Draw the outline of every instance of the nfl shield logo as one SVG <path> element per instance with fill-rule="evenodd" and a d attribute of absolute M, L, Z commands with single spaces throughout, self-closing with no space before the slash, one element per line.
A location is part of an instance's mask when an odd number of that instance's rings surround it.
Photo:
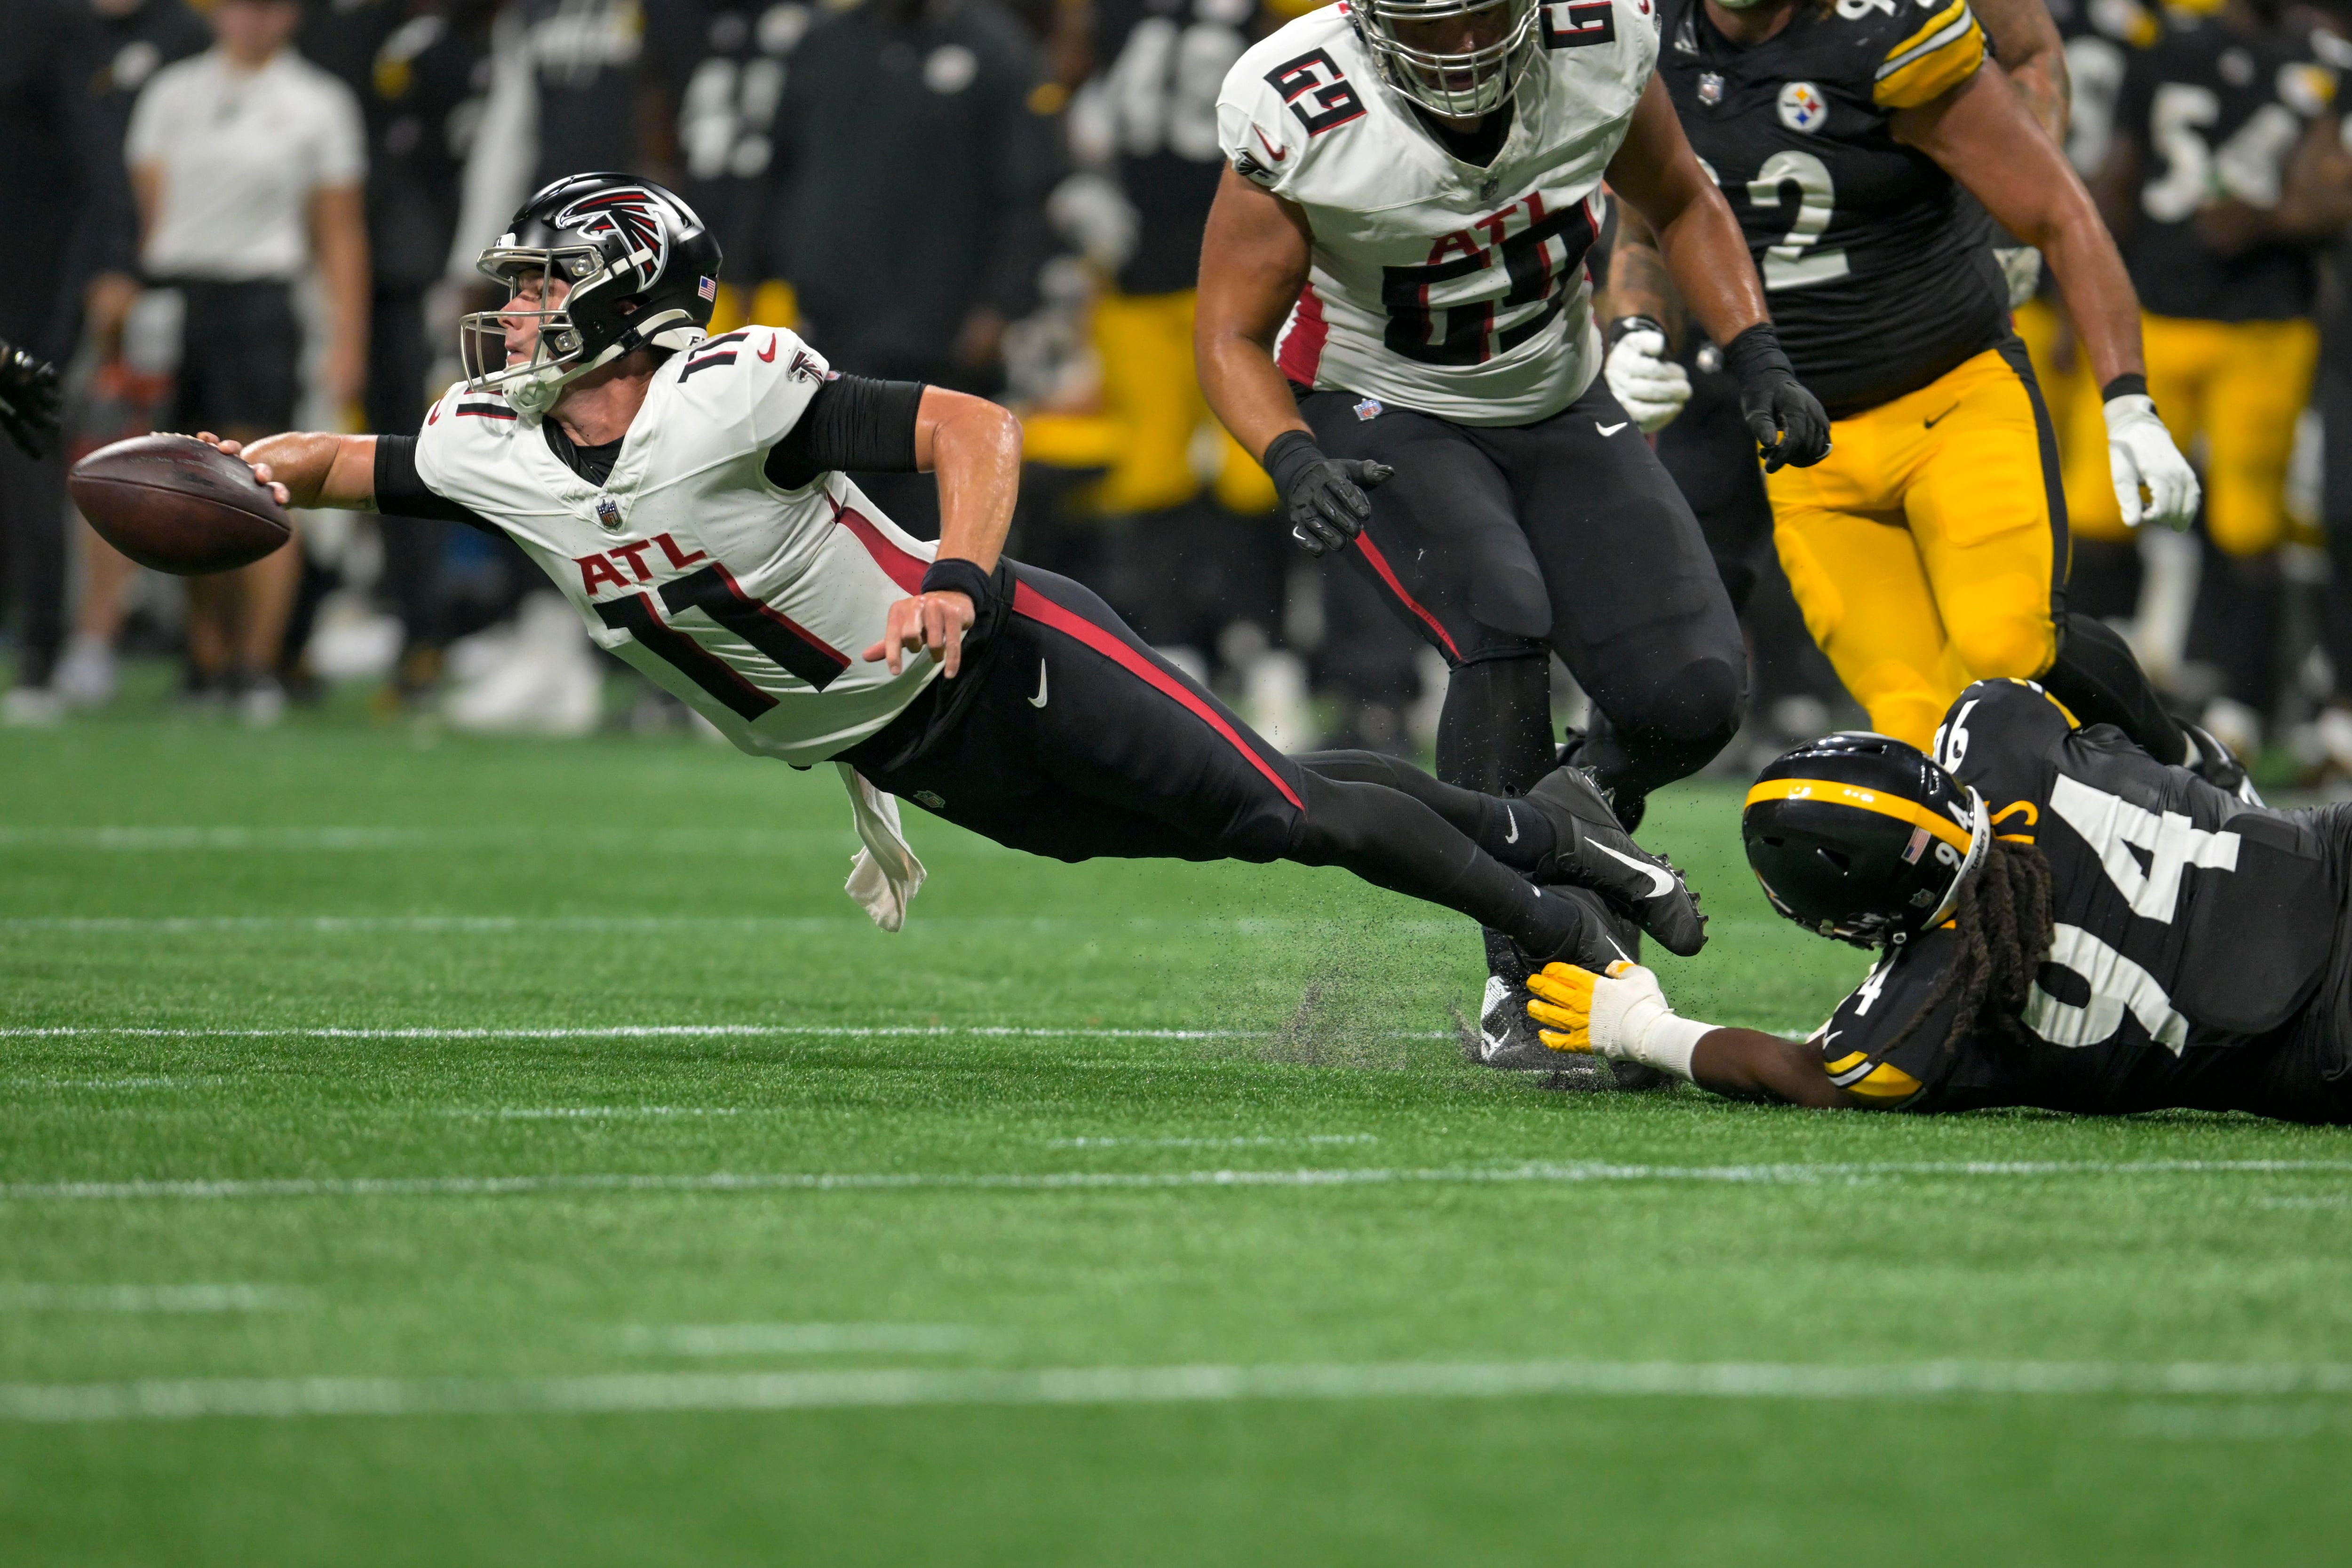
<path fill-rule="evenodd" d="M 1718 105 L 1723 99 L 1725 81 L 1720 73 L 1704 72 L 1699 75 L 1696 90 L 1698 100 L 1703 106 L 1711 108 Z"/>
<path fill-rule="evenodd" d="M 595 503 L 595 510 L 601 526 L 608 531 L 620 532 L 624 526 L 622 515 L 616 502 L 608 497 L 599 497 Z"/>
<path fill-rule="evenodd" d="M 1825 97 L 1813 83 L 1795 80 L 1784 86 L 1779 97 L 1778 109 L 1780 120 L 1790 130 L 1804 133 L 1815 132 L 1826 119 L 1828 107 Z"/>
<path fill-rule="evenodd" d="M 1378 400 L 1367 397 L 1358 402 L 1354 407 L 1354 411 L 1360 421 L 1369 422 L 1381 414 L 1384 410 L 1384 405 Z"/>

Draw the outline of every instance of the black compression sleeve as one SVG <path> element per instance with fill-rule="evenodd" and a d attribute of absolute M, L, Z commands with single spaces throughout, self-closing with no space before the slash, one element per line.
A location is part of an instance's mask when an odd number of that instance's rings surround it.
<path fill-rule="evenodd" d="M 375 508 L 383 516 L 442 520 L 464 524 L 494 535 L 503 531 L 482 516 L 430 490 L 420 477 L 415 461 L 416 435 L 379 434 L 376 439 L 373 476 Z"/>
<path fill-rule="evenodd" d="M 763 469 L 768 478 L 782 488 L 796 489 L 827 471 L 912 472 L 916 470 L 916 428 L 924 383 L 877 380 L 845 374 L 822 383 L 793 428 L 771 449 Z"/>

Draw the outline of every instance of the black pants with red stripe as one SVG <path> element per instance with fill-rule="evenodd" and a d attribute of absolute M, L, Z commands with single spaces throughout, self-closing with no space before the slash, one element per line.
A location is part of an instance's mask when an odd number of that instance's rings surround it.
<path fill-rule="evenodd" d="M 1444 655 L 1453 672 L 1438 746 L 1440 777 L 1479 789 L 1521 793 L 1551 767 L 1548 658 L 1555 651 L 1592 700 L 1597 713 L 1581 760 L 1623 803 L 1703 767 L 1737 732 L 1744 702 L 1746 656 L 1740 630 L 1696 517 L 1639 430 L 1600 379 L 1559 415 L 1521 427 L 1469 426 L 1338 391 L 1302 392 L 1298 408 L 1327 455 L 1386 462 L 1395 474 L 1371 495 L 1372 519 L 1348 555 L 1408 626 Z"/>
<path fill-rule="evenodd" d="M 1537 889 L 1526 875 L 1552 847 L 1552 831 L 1525 806 L 1451 786 L 1389 758 L 1347 752 L 1293 758 L 1272 747 L 1213 695 L 1152 651 L 1090 591 L 1066 579 L 1007 561 L 997 571 L 995 597 L 968 639 L 961 674 L 937 680 L 889 726 L 840 757 L 877 786 L 1006 846 L 1072 862 L 1099 857 L 1295 862 L 1343 867 L 1374 883 L 1444 906 L 1506 933 L 1534 957 L 1613 956 L 1575 900 Z"/>

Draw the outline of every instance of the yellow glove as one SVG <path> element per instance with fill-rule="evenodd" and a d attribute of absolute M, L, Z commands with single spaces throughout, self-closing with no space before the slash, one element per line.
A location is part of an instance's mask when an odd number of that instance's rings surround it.
<path fill-rule="evenodd" d="M 1565 963 L 1552 963 L 1528 979 L 1528 989 L 1538 999 L 1528 1002 L 1527 1011 L 1538 1023 L 1557 1027 L 1538 1030 L 1538 1038 L 1549 1048 L 1568 1052 L 1590 1053 L 1593 1050 L 1591 1035 L 1591 1017 L 1595 986 L 1601 977 L 1589 970 Z M 1610 977 L 1619 977 L 1635 966 L 1622 959 L 1609 966 Z"/>
<path fill-rule="evenodd" d="M 1714 1026 L 1677 1017 L 1668 1004 L 1653 971 L 1622 959 L 1610 965 L 1604 976 L 1563 963 L 1550 964 L 1527 982 L 1535 999 L 1527 1004 L 1528 1013 L 1538 1024 L 1557 1027 L 1538 1030 L 1539 1040 L 1550 1049 L 1639 1062 L 1689 1080 L 1696 1042 Z"/>

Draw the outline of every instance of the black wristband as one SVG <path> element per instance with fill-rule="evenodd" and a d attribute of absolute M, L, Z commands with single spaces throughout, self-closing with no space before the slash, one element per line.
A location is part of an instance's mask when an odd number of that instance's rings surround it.
<path fill-rule="evenodd" d="M 1666 329 L 1662 322 L 1649 316 L 1636 314 L 1619 317 L 1611 321 L 1606 329 L 1605 342 L 1607 348 L 1613 349 L 1620 340 L 1633 332 L 1645 330 L 1655 331 L 1664 339 L 1667 338 Z"/>
<path fill-rule="evenodd" d="M 1769 322 L 1760 322 L 1743 331 L 1722 348 L 1724 365 L 1746 388 L 1763 373 L 1780 371 L 1793 378 L 1793 367 L 1780 344 L 1775 329 Z"/>
<path fill-rule="evenodd" d="M 986 608 L 992 597 L 991 575 L 972 561 L 959 558 L 940 558 L 928 568 L 920 582 L 920 591 L 927 593 L 938 591 L 961 592 L 971 599 L 976 611 Z"/>
<path fill-rule="evenodd" d="M 2137 373 L 2126 373 L 2115 378 L 2101 387 L 2102 402 L 2126 396 L 2148 395 L 2146 375 Z"/>
<path fill-rule="evenodd" d="M 1304 470 L 1327 459 L 1307 432 L 1285 431 L 1267 444 L 1261 464 L 1286 505 L 1294 483 Z"/>

